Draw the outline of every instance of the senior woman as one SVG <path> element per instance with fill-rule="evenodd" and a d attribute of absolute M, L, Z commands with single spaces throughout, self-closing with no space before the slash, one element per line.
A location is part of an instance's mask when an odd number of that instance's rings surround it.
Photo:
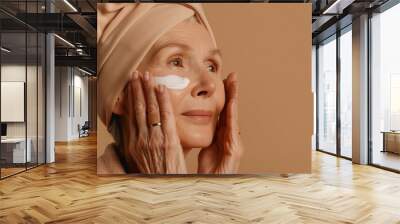
<path fill-rule="evenodd" d="M 98 5 L 98 96 L 99 102 L 98 111 L 100 118 L 114 138 L 114 142 L 108 146 L 98 160 L 100 173 L 187 174 L 185 157 L 195 148 L 201 148 L 198 159 L 198 174 L 228 174 L 237 173 L 243 148 L 239 133 L 237 108 L 238 90 L 236 75 L 232 72 L 223 80 L 221 53 L 217 46 L 213 33 L 200 4 L 150 3 L 107 3 Z"/>

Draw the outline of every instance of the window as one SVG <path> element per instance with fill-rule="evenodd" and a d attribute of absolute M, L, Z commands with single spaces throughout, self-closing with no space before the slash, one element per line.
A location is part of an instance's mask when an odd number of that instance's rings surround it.
<path fill-rule="evenodd" d="M 317 61 L 318 65 L 318 138 L 318 149 L 332 153 L 336 153 L 336 74 L 336 36 L 333 36 L 318 46 L 318 57 Z"/>
<path fill-rule="evenodd" d="M 340 123 L 340 154 L 345 157 L 352 158 L 352 38 L 351 25 L 342 31 L 340 38 Z"/>
<path fill-rule="evenodd" d="M 381 13 L 374 14 L 371 20 L 371 93 L 370 103 L 371 105 L 370 118 L 371 122 L 370 129 L 370 135 L 372 143 L 370 154 L 370 159 L 373 164 L 396 170 L 400 170 L 400 81 L 400 65 L 399 61 L 400 43 L 400 31 L 398 27 L 400 19 L 400 6 L 399 4 Z"/>

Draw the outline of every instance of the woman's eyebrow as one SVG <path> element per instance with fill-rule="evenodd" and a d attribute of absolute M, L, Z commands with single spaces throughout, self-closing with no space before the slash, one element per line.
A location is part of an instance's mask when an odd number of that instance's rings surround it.
<path fill-rule="evenodd" d="M 190 50 L 191 48 L 191 47 L 185 44 L 177 43 L 169 43 L 161 45 L 160 45 L 154 53 L 153 56 L 154 54 L 154 56 L 158 54 L 162 49 L 170 47 L 176 47 L 186 50 Z"/>
<path fill-rule="evenodd" d="M 154 58 L 162 49 L 170 47 L 175 47 L 180 48 L 184 50 L 192 50 L 192 48 L 188 45 L 180 43 L 168 43 L 158 46 L 152 55 L 151 58 Z M 209 51 L 209 55 L 220 55 L 218 56 L 222 57 L 222 54 L 221 50 L 216 48 Z"/>
<path fill-rule="evenodd" d="M 214 50 L 210 50 L 209 54 L 212 55 L 220 55 L 218 56 L 222 57 L 222 53 L 220 49 L 212 49 Z"/>

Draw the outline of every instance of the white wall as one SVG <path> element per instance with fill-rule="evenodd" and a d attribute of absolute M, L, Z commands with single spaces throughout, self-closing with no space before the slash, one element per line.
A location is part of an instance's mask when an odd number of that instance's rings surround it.
<path fill-rule="evenodd" d="M 88 78 L 83 76 L 83 73 L 75 68 L 69 67 L 56 67 L 55 100 L 55 141 L 70 141 L 79 137 L 78 128 L 78 124 L 83 125 L 88 119 Z"/>
<path fill-rule="evenodd" d="M 11 65 L 2 65 L 1 68 L 1 81 L 16 81 L 25 82 L 26 67 L 23 65 L 13 64 L 15 65 L 9 64 Z M 7 137 L 25 137 L 25 123 L 23 122 L 10 122 L 12 123 L 7 123 Z M 7 108 L 2 108 L 0 109 L 4 110 Z M 32 68 L 27 68 L 30 69 Z"/>
<path fill-rule="evenodd" d="M 69 80 L 68 71 L 69 71 L 67 67 L 56 67 L 55 70 L 55 115 L 55 141 L 67 141 L 68 139 L 68 109 L 69 106 L 68 103 L 69 98 L 68 93 Z"/>
<path fill-rule="evenodd" d="M 25 67 L 25 65 L 10 64 L 8 65 L 1 65 L 1 80 L 6 82 L 11 81 L 26 82 L 25 77 L 27 72 L 29 83 L 30 86 L 36 86 L 36 81 L 29 77 L 33 73 L 36 77 L 36 67 L 30 66 Z M 7 122 L 7 137 L 25 137 L 25 122 Z M 27 88 L 27 103 L 35 102 L 35 103 L 31 105 L 26 105 L 36 108 L 36 88 Z M 31 113 L 27 113 L 27 118 L 28 122 L 36 121 L 36 114 Z M 28 128 L 33 126 L 33 124 L 29 123 Z M 1 108 L 2 110 L 6 110 L 8 108 Z M 28 129 L 28 138 L 30 133 Z M 36 126 L 33 128 L 36 129 Z"/>

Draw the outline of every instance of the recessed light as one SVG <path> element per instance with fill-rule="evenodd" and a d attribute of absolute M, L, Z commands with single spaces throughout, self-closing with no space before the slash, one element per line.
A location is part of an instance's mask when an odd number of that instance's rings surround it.
<path fill-rule="evenodd" d="M 78 67 L 77 66 L 78 70 L 79 70 L 84 73 L 90 76 L 93 75 L 93 74 L 85 70 Z"/>
<path fill-rule="evenodd" d="M 0 47 L 1 51 L 3 51 L 7 53 L 10 53 L 12 51 L 4 47 L 1 47 L 1 49 Z"/>
<path fill-rule="evenodd" d="M 78 10 L 67 0 L 63 0 L 65 4 L 67 4 L 74 12 L 78 12 Z"/>
<path fill-rule="evenodd" d="M 60 36 L 56 34 L 53 35 L 58 38 L 58 39 L 62 41 L 73 48 L 75 48 L 75 45 L 74 45 L 70 42 Z"/>

